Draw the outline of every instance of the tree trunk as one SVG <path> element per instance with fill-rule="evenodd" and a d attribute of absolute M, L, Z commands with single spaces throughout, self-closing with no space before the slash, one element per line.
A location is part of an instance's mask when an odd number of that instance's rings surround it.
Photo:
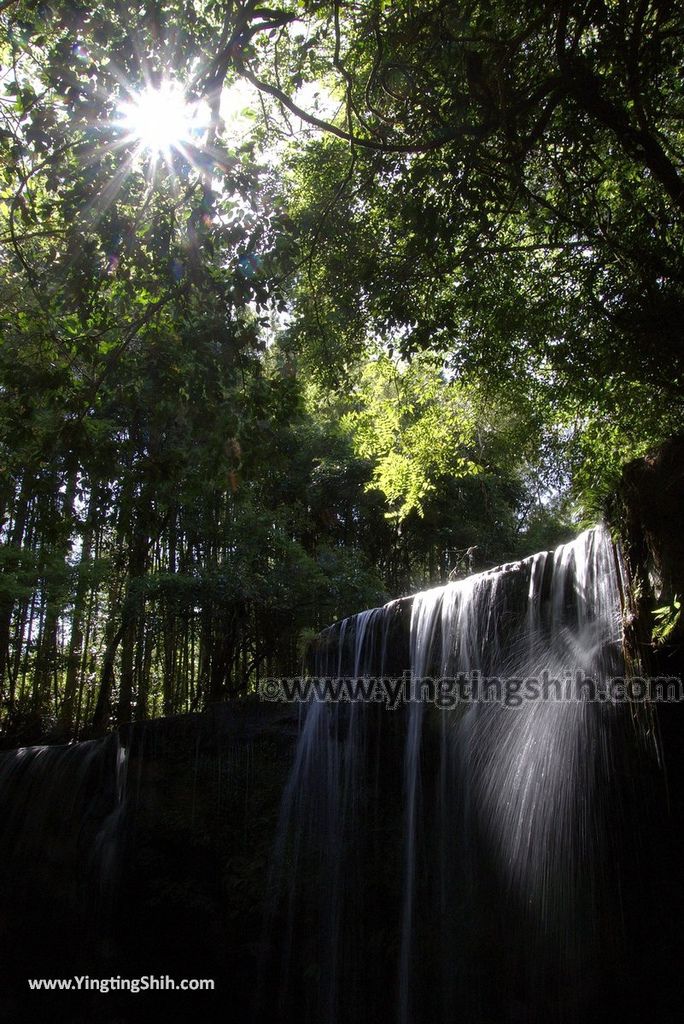
<path fill-rule="evenodd" d="M 9 587 L 0 597 L 0 694 L 4 689 L 4 683 L 10 660 L 10 632 L 15 600 Z M 29 505 L 27 476 L 24 475 L 15 503 L 14 518 L 7 542 L 7 548 L 11 550 L 13 556 L 18 557 L 21 550 L 25 529 Z M 8 568 L 12 569 L 12 562 Z"/>
<path fill-rule="evenodd" d="M 91 506 L 85 525 L 82 540 L 82 549 L 75 595 L 67 660 L 67 666 L 63 699 L 59 714 L 58 727 L 60 733 L 66 738 L 71 738 L 74 720 L 75 704 L 82 658 L 84 636 L 83 624 L 89 588 L 88 569 L 90 564 L 94 530 L 92 505 L 93 499 L 91 495 Z"/>

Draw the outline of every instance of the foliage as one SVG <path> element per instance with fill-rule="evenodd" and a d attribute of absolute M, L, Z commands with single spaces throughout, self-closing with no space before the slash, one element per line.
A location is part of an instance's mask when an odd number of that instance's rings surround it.
<path fill-rule="evenodd" d="M 329 89 L 344 98 L 336 132 L 291 153 L 292 210 L 307 248 L 298 301 L 297 331 L 312 352 L 311 364 L 332 383 L 378 339 L 406 357 L 423 349 L 443 356 L 452 373 L 497 390 L 519 389 L 521 378 L 550 425 L 561 424 L 582 449 L 611 467 L 676 429 L 682 406 L 681 324 L 683 308 L 681 91 L 674 69 L 681 61 L 680 5 L 590 3 L 549 5 L 459 4 L 432 2 L 318 7 L 311 20 L 328 26 L 328 48 L 320 47 Z M 581 464 L 574 453 L 567 461 L 574 470 Z"/>
<path fill-rule="evenodd" d="M 656 646 L 660 646 L 666 644 L 668 640 L 675 632 L 679 626 L 681 621 L 681 600 L 678 595 L 675 595 L 671 604 L 655 609 L 653 613 L 656 623 L 653 629 L 653 641 Z"/>
<path fill-rule="evenodd" d="M 466 454 L 474 447 L 476 426 L 472 398 L 457 382 L 446 382 L 434 365 L 434 360 L 415 360 L 403 369 L 388 358 L 382 356 L 364 366 L 359 391 L 359 408 L 345 415 L 341 423 L 349 432 L 358 455 L 375 462 L 371 484 L 383 492 L 389 504 L 401 519 L 414 510 L 422 514 L 424 498 L 433 490 L 439 477 L 451 475 L 456 477 L 477 472 L 480 468 Z"/>
<path fill-rule="evenodd" d="M 684 253 L 679 5 L 658 3 L 460 4 L 431 0 L 341 4 L 335 0 L 286 0 L 272 8 L 251 0 L 157 0 L 139 7 L 111 0 L 32 3 L 12 0 L 0 4 L 0 692 L 6 722 L 52 720 L 62 738 L 104 728 L 113 721 L 190 708 L 255 688 L 261 674 L 296 671 L 302 638 L 338 616 L 447 576 L 476 545 L 478 568 L 563 538 L 572 522 L 599 509 L 623 462 L 669 434 L 681 421 Z M 119 124 L 121 102 L 170 79 L 209 111 L 202 131 L 157 152 Z M 245 133 L 229 100 L 239 82 L 252 90 Z"/>

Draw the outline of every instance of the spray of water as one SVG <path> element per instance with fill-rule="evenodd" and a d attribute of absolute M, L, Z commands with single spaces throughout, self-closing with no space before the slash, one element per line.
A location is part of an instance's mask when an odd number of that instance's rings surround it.
<path fill-rule="evenodd" d="M 566 1007 L 558 1019 L 573 1019 L 569 993 L 602 929 L 593 907 L 603 882 L 610 786 L 625 713 L 610 702 L 536 700 L 512 707 L 501 701 L 474 702 L 442 712 L 416 701 L 405 707 L 403 773 L 393 793 L 401 826 L 396 835 L 400 895 L 389 926 L 397 936 L 395 1018 L 402 1024 L 431 1019 L 481 1020 L 488 1004 L 486 973 L 473 962 L 490 941 L 489 923 L 496 920 L 502 947 L 523 945 L 523 952 L 505 953 L 508 966 L 497 968 L 499 983 L 515 972 L 527 1015 L 535 998 L 547 1007 L 556 999 Z M 488 677 L 572 679 L 577 672 L 593 681 L 599 694 L 611 677 L 622 673 L 619 559 L 607 531 L 599 526 L 557 549 L 415 595 L 410 619 L 410 666 L 413 679 L 456 676 L 476 670 Z M 360 903 L 364 831 L 382 799 L 367 756 L 370 739 L 378 742 L 377 709 L 360 705 L 332 706 L 315 703 L 308 709 L 281 814 L 276 864 L 287 864 L 289 937 L 280 990 L 287 993 L 291 977 L 304 882 L 298 871 L 316 848 L 317 885 L 322 888 L 314 925 L 325 948 L 317 974 L 318 1008 L 328 1022 L 351 1017 L 353 974 L 363 970 L 359 950 L 364 941 L 364 910 Z M 392 654 L 387 627 L 397 608 L 389 606 L 353 616 L 322 633 L 315 670 L 318 675 L 382 675 Z M 549 969 L 559 977 L 555 987 L 547 982 Z"/>

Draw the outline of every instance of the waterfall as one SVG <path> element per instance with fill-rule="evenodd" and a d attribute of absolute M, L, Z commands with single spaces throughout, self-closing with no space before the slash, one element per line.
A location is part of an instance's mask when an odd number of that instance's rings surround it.
<path fill-rule="evenodd" d="M 71 858 L 77 845 L 79 861 L 84 871 L 95 874 L 104 884 L 114 869 L 117 825 L 124 809 L 127 751 L 115 734 L 101 740 L 92 740 L 70 745 L 24 747 L 0 754 L 0 812 L 3 822 L 2 849 L 6 859 L 24 863 L 39 871 L 44 863 L 44 839 L 51 836 L 51 856 L 61 861 Z"/>
<path fill-rule="evenodd" d="M 559 548 L 417 594 L 411 604 L 408 656 L 395 657 L 397 603 L 355 615 L 323 632 L 317 643 L 315 673 L 320 676 L 378 676 L 410 666 L 413 696 L 438 694 L 438 687 L 461 680 L 489 681 L 485 694 L 441 709 L 434 700 L 412 699 L 392 716 L 364 703 L 311 703 L 306 711 L 294 767 L 282 807 L 276 862 L 288 892 L 289 941 L 280 984 L 285 1007 L 292 984 L 293 942 L 300 954 L 310 946 L 294 921 L 304 913 L 325 947 L 315 961 L 315 984 L 308 984 L 305 1013 L 332 1022 L 353 1017 L 364 943 L 372 945 L 374 923 L 363 903 L 369 888 L 360 884 L 361 870 L 393 873 L 399 900 L 383 906 L 394 941 L 394 966 L 381 969 L 385 1017 L 406 1024 L 431 1020 L 538 1019 L 577 1020 L 593 978 L 591 958 L 605 938 L 607 910 L 596 899 L 611 907 L 612 889 L 606 862 L 619 794 L 610 790 L 617 762 L 628 756 L 630 715 L 610 698 L 609 682 L 622 674 L 620 560 L 607 531 L 598 526 Z M 386 745 L 387 720 L 403 722 L 403 778 L 379 781 L 370 747 Z M 373 862 L 365 832 L 377 821 L 394 837 L 397 863 Z M 304 892 L 314 848 L 320 899 Z M 488 989 L 492 979 L 518 992 L 500 1002 Z M 502 962 L 491 968 L 481 959 L 497 954 Z"/>
<path fill-rule="evenodd" d="M 33 931 L 23 936 L 23 929 L 35 929 L 35 909 L 41 906 L 42 930 L 47 936 L 57 930 L 64 919 L 73 925 L 58 954 L 66 963 L 70 954 L 76 963 L 91 964 L 110 955 L 111 919 L 118 881 L 121 827 L 126 807 L 127 750 L 115 734 L 106 738 L 69 745 L 27 747 L 0 753 L 0 865 L 0 897 L 8 919 L 18 922 L 13 944 L 33 946 L 40 961 L 40 937 Z"/>
<path fill-rule="evenodd" d="M 308 679 L 364 682 L 362 699 L 303 702 L 300 706 L 244 701 L 198 715 L 137 725 L 105 739 L 58 747 L 34 747 L 0 754 L 0 895 L 3 907 L 0 949 L 17 1000 L 29 975 L 80 973 L 135 975 L 150 971 L 216 977 L 222 988 L 201 1019 L 224 1020 L 226 1009 L 253 1024 L 348 1024 L 361 1019 L 403 1024 L 579 1024 L 586 1019 L 635 1020 L 674 992 L 675 953 L 660 996 L 654 973 L 680 939 L 666 917 L 681 893 L 679 847 L 663 825 L 665 798 L 651 799 L 661 781 L 639 727 L 647 710 L 619 701 L 610 682 L 623 676 L 621 560 L 606 530 L 598 526 L 564 546 L 356 614 L 323 630 L 314 646 Z M 134 1021 L 125 997 L 102 1019 Z"/>
<path fill-rule="evenodd" d="M 519 701 L 518 687 L 540 697 L 507 707 L 503 690 L 491 701 L 472 701 L 459 713 L 441 719 L 438 782 L 437 834 L 441 848 L 438 869 L 442 913 L 449 895 L 456 901 L 454 822 L 478 839 L 505 898 L 523 913 L 536 944 L 554 945 L 565 964 L 581 962 L 583 951 L 572 944 L 586 942 L 586 931 L 595 929 L 585 906 L 600 880 L 592 875 L 606 839 L 600 798 L 611 777 L 611 730 L 623 710 L 612 705 L 605 684 L 622 673 L 620 584 L 616 554 L 606 530 L 599 527 L 556 549 L 415 596 L 411 624 L 412 673 L 417 680 L 432 672 L 446 678 L 474 672 L 510 688 L 510 701 Z M 420 725 L 425 709 L 418 703 L 410 705 L 406 759 L 406 878 L 404 898 L 409 905 L 413 898 L 417 825 L 414 790 L 419 788 Z M 416 941 L 409 908 L 404 910 L 400 975 L 400 1020 L 414 1020 L 409 992 Z M 593 682 L 597 700 L 582 700 L 574 685 L 581 679 Z M 542 679 L 549 680 L 549 696 L 565 695 L 566 700 L 542 700 Z"/>
<path fill-rule="evenodd" d="M 356 704 L 330 707 L 322 703 L 312 703 L 306 710 L 293 767 L 282 802 L 271 881 L 275 901 L 270 910 L 269 928 L 275 932 L 278 898 L 286 904 L 285 926 L 278 930 L 272 959 L 262 969 L 262 974 L 276 973 L 282 998 L 275 1011 L 277 1017 L 289 1013 L 287 1001 L 307 1000 L 303 990 L 292 991 L 292 976 L 300 959 L 302 937 L 296 931 L 302 920 L 301 906 L 306 901 L 314 931 L 320 942 L 316 971 L 327 980 L 320 990 L 320 1001 L 311 1007 L 312 1016 L 321 1013 L 327 1024 L 335 1024 L 338 1013 L 338 989 L 344 978 L 347 1005 L 355 1000 L 350 990 L 355 987 L 361 968 L 359 958 L 362 935 L 354 934 L 353 923 L 361 919 L 363 861 L 359 832 L 360 821 L 367 819 L 368 808 L 364 805 L 367 787 L 368 709 Z M 366 610 L 325 630 L 318 642 L 314 668 L 320 678 L 364 677 L 377 668 L 384 672 L 393 607 Z M 303 892 L 313 878 L 316 894 Z"/>

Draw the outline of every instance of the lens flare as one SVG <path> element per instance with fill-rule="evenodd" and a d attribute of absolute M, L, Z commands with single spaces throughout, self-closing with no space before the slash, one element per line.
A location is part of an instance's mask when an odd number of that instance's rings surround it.
<path fill-rule="evenodd" d="M 172 81 L 164 81 L 157 86 L 149 86 L 139 93 L 130 95 L 119 106 L 119 125 L 126 134 L 126 140 L 138 143 L 140 151 L 147 151 L 154 156 L 163 155 L 168 156 L 173 149 L 182 151 L 185 145 L 201 145 L 210 122 L 210 113 L 207 103 L 189 101 L 182 88 Z"/>

